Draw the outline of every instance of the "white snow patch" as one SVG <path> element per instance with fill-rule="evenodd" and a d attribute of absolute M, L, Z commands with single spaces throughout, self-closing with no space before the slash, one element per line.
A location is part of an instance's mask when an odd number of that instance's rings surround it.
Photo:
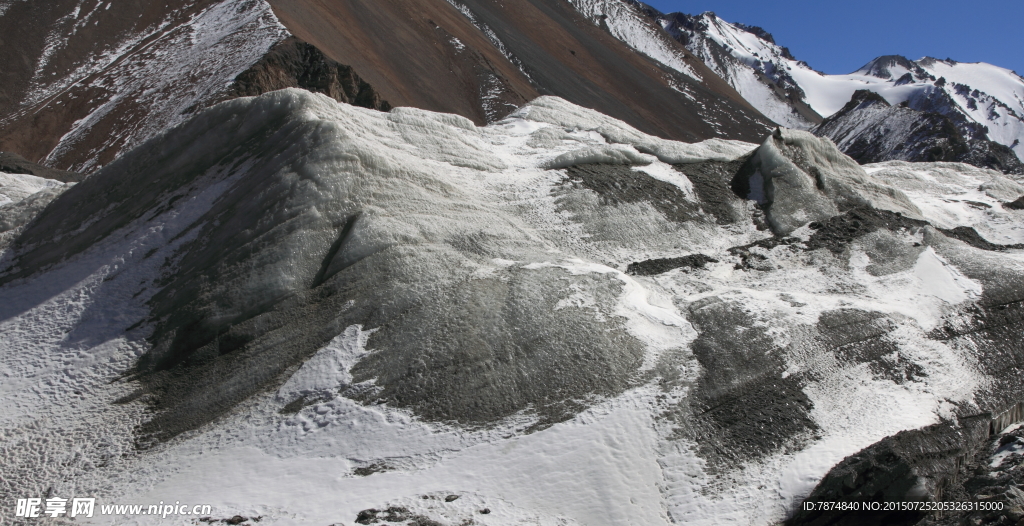
<path fill-rule="evenodd" d="M 632 170 L 642 172 L 656 179 L 672 184 L 677 187 L 690 198 L 695 198 L 693 184 L 685 175 L 674 168 L 670 165 L 659 161 L 645 166 L 634 166 Z"/>
<path fill-rule="evenodd" d="M 935 252 L 933 248 L 929 247 L 919 255 L 914 267 L 906 271 L 879 277 L 871 276 L 865 269 L 870 263 L 870 258 L 862 252 L 856 251 L 850 261 L 853 273 L 869 292 L 870 296 L 878 299 L 871 309 L 897 313 L 914 319 L 926 330 L 937 326 L 950 307 L 979 297 L 982 291 L 982 285 L 976 281 L 969 279 Z"/>
<path fill-rule="evenodd" d="M 365 347 L 369 338 L 376 330 L 364 331 L 360 324 L 349 327 L 302 365 L 277 391 L 277 399 L 287 404 L 301 397 L 308 397 L 314 395 L 334 394 L 341 388 L 349 386 L 353 381 L 350 370 L 362 357 L 369 353 Z"/>
<path fill-rule="evenodd" d="M 656 160 L 653 156 L 641 154 L 632 148 L 619 146 L 608 146 L 587 148 L 570 152 L 560 155 L 544 166 L 548 169 L 558 169 L 585 164 L 594 164 L 598 163 L 607 164 L 642 165 L 649 165 Z"/>
<path fill-rule="evenodd" d="M 0 172 L 0 206 L 11 203 L 15 203 L 31 195 L 43 190 L 53 188 L 61 188 L 69 185 L 59 181 L 47 179 L 25 174 L 11 174 Z"/>
<path fill-rule="evenodd" d="M 632 277 L 619 270 L 604 265 L 571 259 L 558 263 L 546 262 L 532 263 L 522 267 L 531 270 L 543 268 L 561 268 L 575 275 L 594 273 L 610 275 L 623 283 L 623 289 L 620 295 L 619 303 L 613 314 L 627 318 L 627 328 L 632 335 L 647 345 L 648 351 L 641 370 L 648 370 L 653 367 L 662 354 L 666 351 L 683 347 L 696 338 L 696 332 L 686 319 L 680 315 L 669 299 L 658 293 L 650 290 Z"/>
<path fill-rule="evenodd" d="M 957 163 L 910 163 L 897 161 L 865 166 L 875 178 L 904 192 L 920 210 L 924 218 L 938 228 L 950 229 L 962 226 L 973 227 L 988 241 L 998 244 L 1013 244 L 1024 243 L 1024 211 L 1007 209 L 1002 204 L 1014 201 L 1024 194 L 1024 186 L 995 171 Z"/>

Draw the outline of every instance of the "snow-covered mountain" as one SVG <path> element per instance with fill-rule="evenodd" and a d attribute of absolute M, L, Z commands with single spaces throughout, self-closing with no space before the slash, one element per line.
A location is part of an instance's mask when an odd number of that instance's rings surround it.
<path fill-rule="evenodd" d="M 1024 338 L 1024 183 L 1009 175 L 1021 166 L 991 128 L 1012 134 L 1019 77 L 990 66 L 884 56 L 849 76 L 823 76 L 797 60 L 761 28 L 724 22 L 713 15 L 664 15 L 639 2 L 620 0 L 170 0 L 0 0 L 0 149 L 93 174 L 64 173 L 0 151 L 0 524 L 402 524 L 406 526 L 860 524 L 863 518 L 847 507 L 809 509 L 804 503 L 852 498 L 1000 503 L 1002 509 L 901 515 L 902 524 L 1018 526 L 1024 515 Z M 95 517 L 26 518 L 27 499 L 97 498 Z M 210 514 L 132 514 L 106 505 L 210 505 Z"/>
<path fill-rule="evenodd" d="M 808 104 L 808 96 L 800 79 L 804 69 L 810 70 L 809 66 L 795 59 L 787 49 L 776 44 L 772 36 L 760 28 L 727 23 L 710 12 L 695 16 L 678 13 L 663 15 L 659 13 L 654 17 L 665 30 L 683 44 L 714 71 L 733 86 L 753 105 L 780 125 L 792 128 L 806 129 L 821 121 L 821 109 Z"/>
<path fill-rule="evenodd" d="M 409 108 L 379 112 L 292 89 L 221 103 L 142 144 L 74 186 L 0 178 L 18 197 L 0 208 L 29 216 L 0 254 L 0 495 L 0 518 L 13 520 L 13 497 L 96 497 L 101 504 L 174 502 L 210 504 L 213 520 L 268 524 L 707 524 L 776 524 L 794 512 L 838 463 L 896 433 L 946 425 L 941 451 L 905 435 L 898 450 L 929 452 L 882 476 L 842 475 L 858 492 L 882 484 L 935 496 L 955 482 L 960 457 L 988 458 L 987 443 L 973 441 L 974 423 L 1004 427 L 1016 422 L 1024 379 L 1024 348 L 1018 332 L 1024 313 L 1024 187 L 996 172 L 959 164 L 893 162 L 862 167 L 825 140 L 801 131 L 780 130 L 759 145 L 719 139 L 690 144 L 656 138 L 610 117 L 554 97 L 541 97 L 497 123 L 480 128 L 464 117 Z M 93 519 L 107 524 L 193 524 L 197 517 L 104 516 Z M 42 190 L 59 196 L 41 212 L 20 205 Z"/>
<path fill-rule="evenodd" d="M 655 58 L 666 55 L 653 42 L 660 42 L 663 36 L 639 29 L 643 25 L 633 21 L 640 16 L 653 20 L 738 91 L 757 109 L 782 126 L 806 130 L 842 109 L 858 90 L 877 92 L 892 106 L 905 103 L 913 110 L 940 113 L 953 121 L 967 139 L 989 139 L 1012 149 L 1019 158 L 1024 158 L 1024 78 L 1012 71 L 985 63 L 967 63 L 929 58 L 914 61 L 898 56 L 882 56 L 849 75 L 826 75 L 794 57 L 788 49 L 776 43 L 771 34 L 759 27 L 727 22 L 709 12 L 694 16 L 681 13 L 664 14 L 642 3 L 630 0 L 574 0 L 583 13 L 599 12 L 610 32 L 636 49 Z"/>
<path fill-rule="evenodd" d="M 827 116 L 842 108 L 855 91 L 863 89 L 878 93 L 894 106 L 905 102 L 911 109 L 940 113 L 951 119 L 967 138 L 986 138 L 1013 149 L 1019 158 L 1024 157 L 1024 79 L 1013 71 L 983 63 L 959 63 L 954 61 L 925 58 L 915 62 L 901 57 L 879 57 L 851 75 L 831 75 L 803 74 L 801 84 L 808 95 L 808 103 Z"/>
<path fill-rule="evenodd" d="M 788 51 L 771 44 L 744 56 L 731 53 L 728 41 L 731 37 L 728 29 L 716 26 L 725 23 L 712 16 L 691 17 L 680 13 L 664 15 L 643 3 L 631 0 L 571 0 L 572 5 L 592 21 L 637 51 L 685 75 L 699 79 L 706 78 L 694 66 L 695 61 L 701 62 L 712 72 L 738 91 L 741 96 L 760 112 L 777 123 L 787 127 L 805 129 L 819 122 L 822 118 L 803 103 L 799 87 L 774 67 L 771 61 L 761 62 L 760 53 L 780 53 L 788 57 Z M 770 41 L 771 35 L 761 33 Z"/>
<path fill-rule="evenodd" d="M 989 140 L 983 135 L 979 137 L 966 137 L 951 119 L 940 113 L 914 110 L 906 104 L 892 106 L 879 94 L 866 90 L 862 90 L 855 93 L 848 104 L 811 131 L 817 135 L 829 138 L 845 153 L 862 164 L 892 160 L 934 162 L 938 161 L 961 162 L 985 168 L 992 168 L 1008 174 L 1024 175 L 1024 165 L 1010 148 Z"/>

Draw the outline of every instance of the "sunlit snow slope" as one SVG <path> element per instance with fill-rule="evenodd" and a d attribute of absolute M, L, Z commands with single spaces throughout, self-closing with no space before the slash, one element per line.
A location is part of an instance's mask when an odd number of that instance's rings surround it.
<path fill-rule="evenodd" d="M 1023 319 L 1024 275 L 1021 186 L 996 172 L 955 165 L 890 163 L 862 168 L 827 142 L 800 131 L 780 131 L 760 145 L 718 139 L 689 145 L 648 136 L 616 120 L 552 97 L 541 97 L 498 123 L 479 128 L 465 118 L 401 107 L 385 113 L 349 106 L 298 89 L 224 102 L 159 135 L 59 195 L 0 255 L 0 517 L 7 519 L 18 496 L 89 496 L 103 503 L 204 503 L 214 506 L 213 519 L 261 516 L 260 524 L 346 524 L 388 517 L 442 524 L 772 524 L 783 519 L 837 462 L 887 436 L 950 418 L 1000 409 L 1020 398 L 1023 348 L 1011 329 Z M 146 517 L 98 517 L 89 523 L 156 523 Z M 192 524 L 194 517 L 168 517 L 159 524 Z M 22 194 L 39 186 L 27 180 L 15 183 Z M 985 327 L 969 326 L 990 311 Z"/>
<path fill-rule="evenodd" d="M 776 45 L 771 35 L 762 30 L 727 23 L 710 12 L 695 16 L 674 13 L 667 15 L 654 15 L 661 26 L 731 85 L 764 114 L 781 125 L 801 129 L 808 128 L 821 121 L 821 109 L 809 105 L 803 86 L 792 75 L 793 68 L 807 68 L 806 64 L 796 61 L 786 48 Z"/>

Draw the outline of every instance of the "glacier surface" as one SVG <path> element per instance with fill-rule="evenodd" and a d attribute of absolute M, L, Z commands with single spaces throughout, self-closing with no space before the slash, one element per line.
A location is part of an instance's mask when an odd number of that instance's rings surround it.
<path fill-rule="evenodd" d="M 719 140 L 687 145 L 651 137 L 615 120 L 556 98 L 542 97 L 498 123 L 478 128 L 465 118 L 406 108 L 376 113 L 296 89 L 222 103 L 155 137 L 58 196 L 0 250 L 0 460 L 3 495 L 95 496 L 103 503 L 211 503 L 218 518 L 261 516 L 261 524 L 351 523 L 363 509 L 396 509 L 443 524 L 773 524 L 783 519 L 836 463 L 884 437 L 1001 405 L 1019 389 L 1020 370 L 992 368 L 990 348 L 938 333 L 973 309 L 1019 301 L 1024 287 L 1022 250 L 981 250 L 936 229 L 970 225 L 991 244 L 1020 240 L 1024 212 L 1003 206 L 1024 194 L 1020 185 L 996 173 L 960 165 L 888 163 L 861 168 L 822 139 L 786 129 L 759 145 Z M 761 208 L 732 192 L 736 174 L 755 159 L 764 181 L 808 177 L 796 191 L 775 187 L 772 204 L 787 201 L 785 237 L 774 236 Z M 853 206 L 906 214 L 892 224 L 823 244 L 824 225 Z M 645 276 L 627 274 L 631 263 L 693 254 L 710 256 L 709 264 Z M 149 524 L 145 517 L 107 517 L 94 523 Z M 801 209 L 794 195 L 813 196 L 825 212 Z M 40 186 L 28 178 L 17 184 L 22 194 Z M 160 524 L 191 524 L 192 518 L 176 517 Z"/>

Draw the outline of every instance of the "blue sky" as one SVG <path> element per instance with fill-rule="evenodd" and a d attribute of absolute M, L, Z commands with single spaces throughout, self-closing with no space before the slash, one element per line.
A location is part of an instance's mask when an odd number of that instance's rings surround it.
<path fill-rule="evenodd" d="M 760 26 L 772 33 L 779 44 L 790 48 L 796 58 L 806 61 L 815 69 L 831 74 L 850 73 L 878 55 L 897 54 L 913 59 L 930 56 L 968 62 L 988 62 L 1024 74 L 1024 0 L 921 1 L 917 0 L 861 0 L 856 2 L 811 0 L 729 1 L 699 0 L 646 0 L 648 4 L 665 12 L 681 11 L 692 15 L 711 10 L 724 20 Z"/>

